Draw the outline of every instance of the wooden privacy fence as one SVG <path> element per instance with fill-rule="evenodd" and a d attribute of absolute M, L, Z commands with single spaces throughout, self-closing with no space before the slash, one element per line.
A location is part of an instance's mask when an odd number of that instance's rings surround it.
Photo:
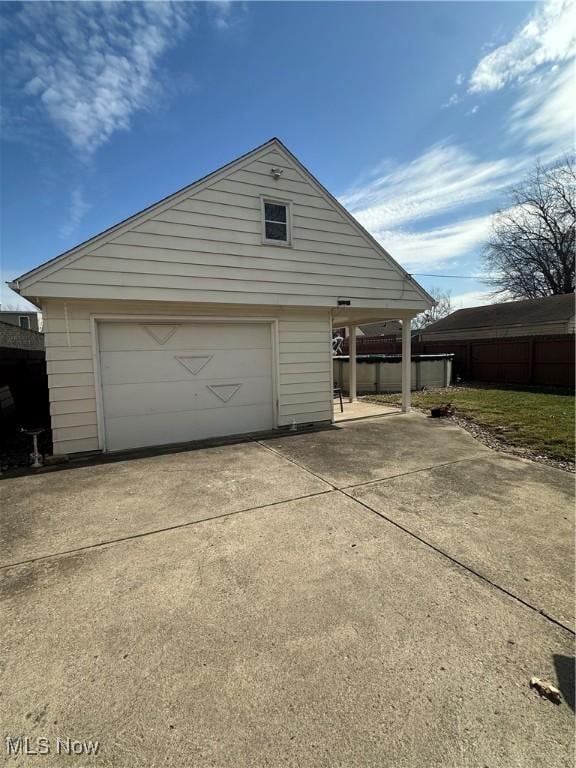
<path fill-rule="evenodd" d="M 558 335 L 465 340 L 429 341 L 412 340 L 412 354 L 437 354 L 452 353 L 454 357 L 452 369 L 453 379 L 459 378 L 469 381 L 548 386 L 574 389 L 575 377 L 575 335 Z M 401 354 L 401 343 L 393 337 L 357 337 L 357 355 L 374 354 Z M 342 354 L 348 354 L 348 341 L 344 340 Z"/>

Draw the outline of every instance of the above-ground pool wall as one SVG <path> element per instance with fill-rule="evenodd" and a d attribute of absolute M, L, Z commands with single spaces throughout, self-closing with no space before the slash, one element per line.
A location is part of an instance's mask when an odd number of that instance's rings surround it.
<path fill-rule="evenodd" d="M 382 392 L 400 392 L 402 388 L 401 375 L 401 356 L 357 356 L 357 394 L 372 394 Z M 411 371 L 411 378 L 412 390 L 419 390 L 423 388 L 432 388 L 445 387 L 450 385 L 452 374 L 452 364 L 453 354 L 441 354 L 439 355 L 420 355 L 412 356 Z M 349 357 L 336 357 L 334 361 L 334 375 L 335 385 L 348 394 L 349 373 Z"/>

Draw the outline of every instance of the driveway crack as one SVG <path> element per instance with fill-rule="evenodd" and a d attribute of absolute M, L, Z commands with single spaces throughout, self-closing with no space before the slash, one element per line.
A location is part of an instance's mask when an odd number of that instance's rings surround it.
<path fill-rule="evenodd" d="M 0 571 L 19 566 L 79 553 L 143 538 L 171 531 L 190 527 L 215 520 L 224 519 L 245 513 L 256 511 L 280 505 L 328 494 L 333 492 L 332 487 L 328 489 L 290 498 L 284 499 L 253 507 L 246 508 L 227 513 L 214 515 L 197 520 L 176 524 L 113 539 L 101 541 L 75 548 L 8 563 L 0 564 Z"/>
<path fill-rule="evenodd" d="M 531 611 L 536 613 L 560 628 L 576 637 L 576 632 L 570 627 L 555 618 L 546 611 L 530 603 L 455 557 L 385 515 L 365 502 L 355 497 L 349 492 L 358 487 L 376 483 L 382 483 L 395 478 L 414 474 L 477 459 L 478 456 L 467 458 L 423 468 L 377 480 L 373 480 L 346 486 L 338 487 L 296 460 L 286 456 L 273 448 L 255 439 L 258 444 L 330 486 L 333 492 L 339 493 L 363 507 L 443 557 L 467 573 L 479 579 L 492 588 L 512 599 Z"/>

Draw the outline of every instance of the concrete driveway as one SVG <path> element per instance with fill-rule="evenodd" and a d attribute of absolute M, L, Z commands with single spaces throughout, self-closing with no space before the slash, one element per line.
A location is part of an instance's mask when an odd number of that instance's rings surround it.
<path fill-rule="evenodd" d="M 456 426 L 410 414 L 349 423 L 326 431 L 2 480 L 2 648 L 0 698 L 3 758 L 10 764 L 53 766 L 395 766 L 488 766 L 572 766 L 573 706 L 573 480 L 562 472 L 490 452 Z M 4 737 L 48 738 L 49 755 L 8 757 Z M 527 685 L 532 674 L 555 681 L 566 695 L 560 707 L 540 698 Z M 67 739 L 100 741 L 98 754 L 58 755 Z"/>

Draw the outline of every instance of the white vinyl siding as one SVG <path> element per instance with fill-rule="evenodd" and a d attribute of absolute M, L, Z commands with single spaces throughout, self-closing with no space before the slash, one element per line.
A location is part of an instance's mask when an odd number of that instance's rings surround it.
<path fill-rule="evenodd" d="M 413 283 L 308 179 L 292 160 L 278 149 L 269 148 L 241 167 L 214 179 L 166 205 L 152 210 L 149 216 L 137 219 L 129 227 L 87 247 L 80 256 L 64 260 L 58 269 L 48 270 L 37 282 L 30 284 L 29 293 L 36 296 L 105 299 L 316 307 L 335 307 L 339 296 L 350 298 L 353 307 L 410 311 L 423 309 L 428 305 Z M 290 248 L 262 241 L 262 201 L 281 202 L 288 206 Z M 284 169 L 277 182 L 269 173 L 272 166 Z"/>
<path fill-rule="evenodd" d="M 97 420 L 97 397 L 91 331 L 91 315 L 98 315 L 158 317 L 159 321 L 168 317 L 222 316 L 241 317 L 276 317 L 278 321 L 278 351 L 277 370 L 278 426 L 331 420 L 332 416 L 331 328 L 329 312 L 325 311 L 299 310 L 281 310 L 268 307 L 253 307 L 191 306 L 187 304 L 132 302 L 55 300 L 44 303 L 46 352 L 49 381 L 54 447 L 55 454 L 95 451 L 100 449 Z"/>

